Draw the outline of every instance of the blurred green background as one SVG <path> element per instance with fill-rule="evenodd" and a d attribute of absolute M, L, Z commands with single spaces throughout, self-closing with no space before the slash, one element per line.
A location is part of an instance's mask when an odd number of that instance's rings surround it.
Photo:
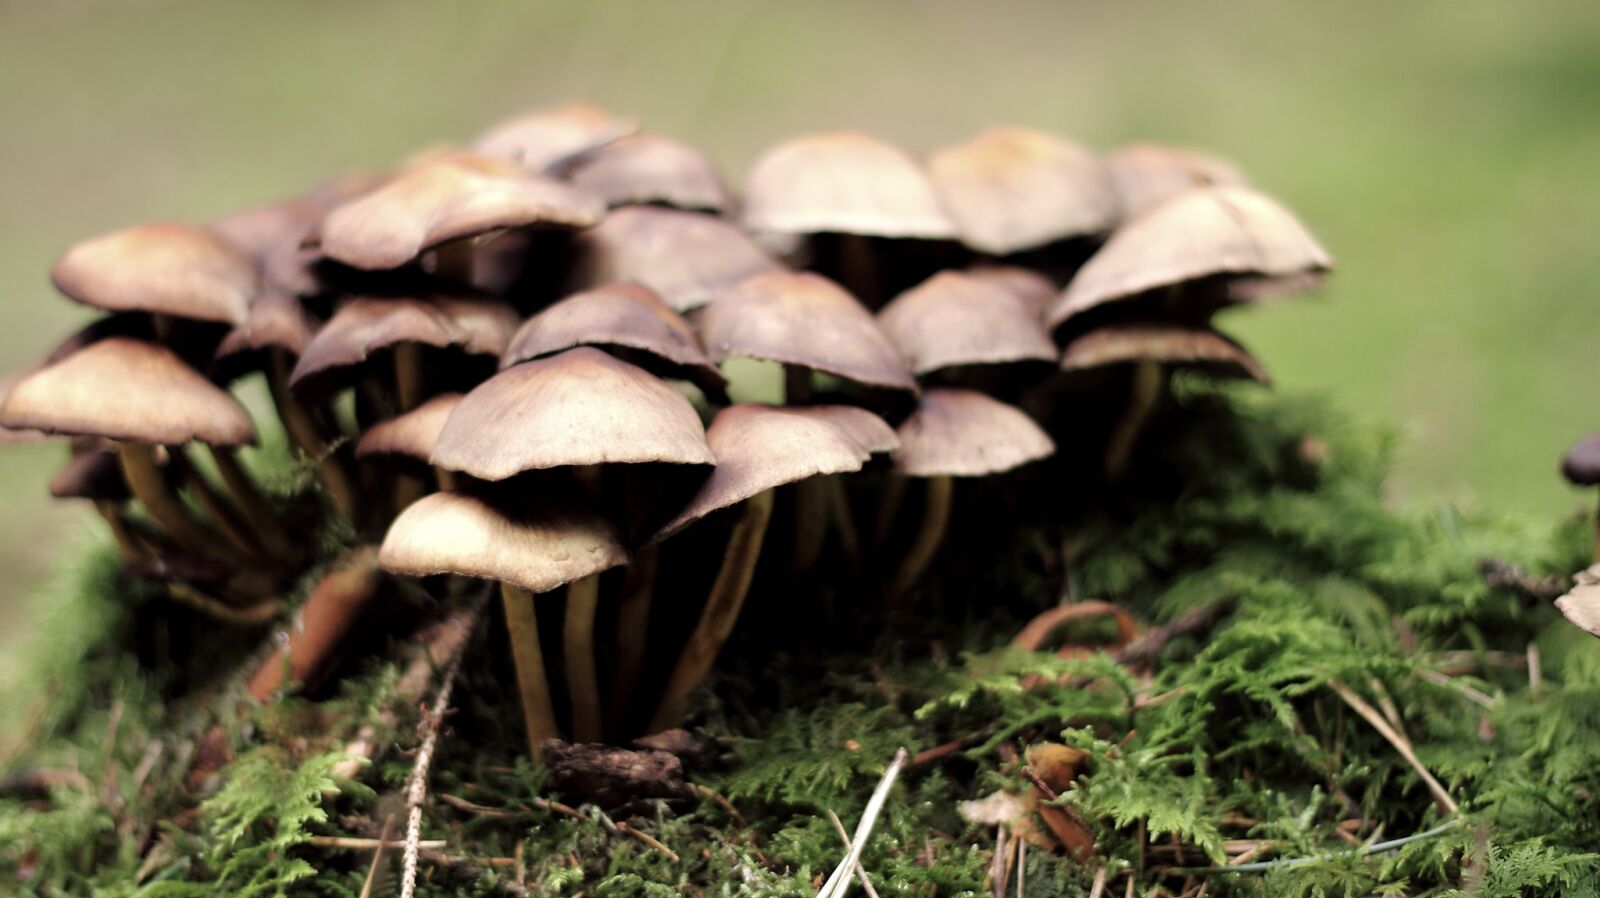
<path fill-rule="evenodd" d="M 429 143 L 467 139 L 503 114 L 582 97 L 709 148 L 736 179 L 762 147 L 797 131 L 866 128 L 921 152 L 998 122 L 1041 126 L 1105 149 L 1136 137 L 1193 144 L 1226 154 L 1301 213 L 1340 260 L 1325 298 L 1278 305 L 1225 322 L 1258 350 L 1285 390 L 1325 392 L 1363 419 L 1399 428 L 1404 452 L 1394 488 L 1400 502 L 1461 501 L 1543 515 L 1566 513 L 1583 501 L 1556 478 L 1555 460 L 1573 436 L 1598 426 L 1600 234 L 1600 4 L 1453 0 L 1285 2 L 787 2 L 433 2 L 0 0 L 0 369 L 17 369 L 89 314 L 53 296 L 45 275 L 51 261 L 72 240 L 147 219 L 206 217 L 288 193 L 339 172 L 383 166 Z M 30 446 L 0 454 L 0 620 L 71 532 L 91 525 L 83 510 L 51 508 L 43 481 L 61 458 L 58 447 Z"/>

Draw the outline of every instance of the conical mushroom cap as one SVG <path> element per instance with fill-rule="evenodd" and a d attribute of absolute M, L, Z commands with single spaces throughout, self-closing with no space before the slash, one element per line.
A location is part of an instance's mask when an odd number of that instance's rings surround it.
<path fill-rule="evenodd" d="M 804 272 L 777 272 L 749 278 L 721 296 L 701 313 L 700 326 L 703 341 L 713 361 L 742 356 L 807 367 L 869 386 L 915 391 L 917 387 L 903 358 L 868 310 L 845 290 L 822 276 Z"/>
<path fill-rule="evenodd" d="M 1065 370 L 1074 371 L 1147 360 L 1199 369 L 1220 377 L 1255 380 L 1266 385 L 1271 379 L 1262 366 L 1243 346 L 1209 327 L 1158 323 L 1127 323 L 1100 327 L 1073 340 L 1064 350 L 1060 366 Z"/>
<path fill-rule="evenodd" d="M 983 252 L 1004 255 L 1066 239 L 1109 231 L 1117 220 L 1120 205 L 1108 171 L 1097 156 L 1079 144 L 1029 129 L 1001 128 L 985 132 L 970 141 L 940 150 L 929 159 L 928 167 L 940 199 L 965 244 Z"/>
<path fill-rule="evenodd" d="M 932 184 L 922 167 L 905 152 L 876 138 L 855 132 L 836 132 L 799 137 L 770 149 L 756 162 L 746 182 L 744 220 L 752 230 L 786 234 L 834 232 L 894 238 L 946 239 L 955 236 L 955 229 L 939 203 Z"/>
<path fill-rule="evenodd" d="M 635 123 L 617 118 L 594 106 L 582 103 L 571 103 L 554 109 L 540 110 L 509 119 L 493 127 L 478 139 L 474 147 L 483 154 L 516 162 L 529 172 L 546 173 L 574 157 L 610 143 L 635 132 L 638 128 Z"/>
<path fill-rule="evenodd" d="M 856 443 L 860 450 L 870 455 L 890 452 L 899 447 L 899 440 L 893 428 L 876 414 L 858 407 L 846 405 L 786 406 L 785 411 L 822 420 L 838 429 Z"/>
<path fill-rule="evenodd" d="M 446 393 L 432 397 L 410 411 L 370 426 L 361 436 L 354 451 L 357 458 L 373 455 L 403 455 L 427 461 L 431 457 L 439 435 L 451 413 L 463 397 L 458 393 Z"/>
<path fill-rule="evenodd" d="M 332 209 L 323 220 L 317 237 L 322 255 L 361 270 L 395 269 L 416 259 L 423 251 L 448 241 L 501 230 L 539 225 L 578 229 L 596 224 L 605 213 L 601 201 L 557 181 L 527 175 L 507 162 L 459 153 L 446 153 L 417 164 L 377 189 Z"/>
<path fill-rule="evenodd" d="M 1121 204 L 1123 217 L 1131 219 L 1196 186 L 1246 184 L 1247 180 L 1237 166 L 1222 158 L 1192 150 L 1147 143 L 1133 143 L 1120 148 L 1108 155 L 1106 163 Z"/>
<path fill-rule="evenodd" d="M 1072 279 L 1049 315 L 1053 326 L 1082 311 L 1112 301 L 1214 275 L 1278 278 L 1324 271 L 1332 266 L 1332 258 L 1293 214 L 1275 200 L 1243 185 L 1193 188 L 1121 227 Z"/>
<path fill-rule="evenodd" d="M 514 310 L 500 300 L 442 297 L 433 299 L 357 297 L 342 306 L 305 347 L 292 373 L 291 384 L 298 384 L 308 378 L 331 369 L 359 365 L 373 352 L 402 343 L 414 343 L 438 348 L 456 346 L 473 355 L 500 355 L 517 323 Z"/>
<path fill-rule="evenodd" d="M 84 304 L 111 311 L 132 311 L 235 324 L 242 322 L 259 287 L 255 263 L 247 254 L 208 228 L 183 222 L 161 222 L 134 227 L 84 241 L 71 247 L 56 263 L 51 272 L 52 281 L 63 294 Z"/>
<path fill-rule="evenodd" d="M 431 301 L 447 315 L 464 334 L 460 344 L 461 351 L 474 355 L 500 355 L 506 350 L 521 321 L 516 309 L 506 301 L 487 296 L 436 296 Z"/>
<path fill-rule="evenodd" d="M 696 379 L 721 384 L 721 374 L 707 356 L 691 326 L 648 288 L 636 283 L 617 283 L 574 294 L 546 308 L 522 323 L 501 360 L 503 367 L 582 345 L 617 346 L 641 351 L 694 374 Z"/>
<path fill-rule="evenodd" d="M 266 290 L 279 290 L 298 295 L 309 295 L 318 291 L 319 283 L 311 268 L 318 259 L 318 252 L 302 246 L 307 237 L 316 231 L 325 215 L 331 208 L 367 193 L 384 183 L 388 176 L 359 174 L 339 178 L 321 185 L 305 195 L 241 210 L 213 221 L 209 226 L 254 259 Z"/>
<path fill-rule="evenodd" d="M 433 464 L 486 480 L 503 480 L 524 471 L 574 465 L 659 462 L 685 464 L 714 464 L 700 420 L 691 404 L 654 375 L 593 348 L 581 347 L 505 369 L 467 394 L 452 413 L 439 436 L 432 457 Z"/>
<path fill-rule="evenodd" d="M 255 442 L 255 431 L 246 411 L 231 395 L 215 386 L 164 346 L 123 337 L 111 337 L 86 347 L 26 377 L 15 386 L 0 409 L 0 427 L 34 429 L 55 434 L 107 437 L 115 440 L 148 444 L 177 445 L 193 440 L 216 446 L 233 446 Z"/>
<path fill-rule="evenodd" d="M 14 429 L 0 424 L 0 445 L 35 442 L 46 438 L 46 434 L 37 430 L 22 428 Z M 4 403 L 15 385 L 32 373 L 31 369 L 10 374 L 0 378 L 0 408 L 4 408 Z"/>
<path fill-rule="evenodd" d="M 130 495 L 115 449 L 91 448 L 74 454 L 70 461 L 53 475 L 49 484 L 50 494 L 56 498 L 77 498 L 118 502 L 127 499 Z"/>
<path fill-rule="evenodd" d="M 664 538 L 706 515 L 776 487 L 815 476 L 860 470 L 870 456 L 853 433 L 824 414 L 804 413 L 797 409 L 755 405 L 736 405 L 718 412 L 707 432 L 707 440 L 717 461 L 714 471 L 688 505 L 659 532 L 657 538 Z M 805 412 L 842 407 L 819 406 Z"/>
<path fill-rule="evenodd" d="M 1600 636 L 1600 564 L 1577 573 L 1574 577 L 1574 587 L 1555 601 L 1556 607 L 1569 621 L 1591 635 Z"/>
<path fill-rule="evenodd" d="M 539 502 L 512 515 L 497 509 L 480 499 L 457 492 L 433 493 L 407 507 L 392 523 L 379 551 L 379 565 L 392 573 L 417 577 L 439 574 L 456 574 L 507 583 L 533 593 L 542 593 L 627 562 L 627 556 L 612 527 L 593 511 Z"/>
<path fill-rule="evenodd" d="M 943 271 L 894 299 L 877 313 L 878 322 L 918 375 L 949 367 L 1039 360 L 1054 361 L 1058 350 L 1037 314 L 1017 293 L 995 283 L 960 272 Z"/>
<path fill-rule="evenodd" d="M 1589 486 L 1600 484 L 1600 433 L 1592 433 L 1576 441 L 1564 456 L 1562 463 L 1562 474 L 1572 484 L 1582 486 Z"/>
<path fill-rule="evenodd" d="M 1059 295 L 1059 290 L 1049 278 L 1036 271 L 1019 266 L 980 264 L 971 266 L 964 271 L 967 276 L 1005 288 L 1022 300 L 1039 320 L 1043 321 L 1045 312 Z"/>
<path fill-rule="evenodd" d="M 576 242 L 577 265 L 575 284 L 579 289 L 612 282 L 636 281 L 652 289 L 671 307 L 681 313 L 709 303 L 721 292 L 755 274 L 780 270 L 780 266 L 740 229 L 714 216 L 678 210 L 641 206 L 618 209 L 609 214 L 601 224 L 578 235 Z"/>
<path fill-rule="evenodd" d="M 318 325 L 298 298 L 284 293 L 274 292 L 262 296 L 250 308 L 245 322 L 232 329 L 223 339 L 216 350 L 215 358 L 220 361 L 239 354 L 258 350 L 280 349 L 294 356 L 301 355 L 314 338 Z"/>
<path fill-rule="evenodd" d="M 724 212 L 732 205 L 731 196 L 715 166 L 707 156 L 687 144 L 656 134 L 642 133 L 626 137 L 590 152 L 577 162 L 570 179 L 574 185 L 612 206 L 658 203 L 682 209 Z"/>
<path fill-rule="evenodd" d="M 897 431 L 902 446 L 893 456 L 897 468 L 906 475 L 922 477 L 945 476 L 983 476 L 1003 472 L 1053 454 L 1055 447 L 1048 435 L 1022 411 L 974 390 L 938 388 L 923 393 L 918 407 Z"/>

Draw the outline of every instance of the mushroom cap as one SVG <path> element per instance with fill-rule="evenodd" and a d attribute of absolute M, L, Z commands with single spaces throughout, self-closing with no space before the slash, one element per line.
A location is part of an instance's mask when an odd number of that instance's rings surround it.
<path fill-rule="evenodd" d="M 1050 311 L 1049 322 L 1055 326 L 1075 314 L 1107 302 L 1215 275 L 1278 278 L 1325 271 L 1332 266 L 1332 258 L 1295 216 L 1276 200 L 1246 186 L 1227 185 L 1191 189 L 1122 226 L 1078 272 Z"/>
<path fill-rule="evenodd" d="M 1121 205 L 1123 217 L 1131 219 L 1181 193 L 1197 186 L 1234 184 L 1241 185 L 1249 183 L 1241 170 L 1230 161 L 1213 155 L 1183 148 L 1147 143 L 1132 143 L 1120 148 L 1107 155 L 1106 164 Z"/>
<path fill-rule="evenodd" d="M 576 465 L 656 462 L 686 464 L 714 464 L 702 424 L 691 403 L 654 375 L 593 348 L 581 347 L 507 368 L 469 392 L 455 408 L 438 437 L 431 460 L 436 465 L 486 480 L 502 480 L 528 470 Z"/>
<path fill-rule="evenodd" d="M 917 408 L 897 430 L 901 445 L 893 456 L 897 469 L 910 476 L 983 476 L 1003 472 L 1051 455 L 1056 449 L 1050 437 L 1030 418 L 1019 409 L 970 389 L 935 388 L 924 392 Z"/>
<path fill-rule="evenodd" d="M 280 349 L 294 356 L 301 355 L 314 338 L 318 325 L 299 298 L 280 292 L 271 292 L 262 296 L 251 305 L 246 320 L 228 332 L 216 349 L 215 359 L 220 361 L 239 354 L 266 349 Z"/>
<path fill-rule="evenodd" d="M 1013 265 L 978 264 L 969 267 L 964 271 L 968 276 L 1004 287 L 1022 299 L 1042 322 L 1046 309 L 1055 301 L 1060 291 L 1048 277 L 1032 269 Z"/>
<path fill-rule="evenodd" d="M 233 446 L 255 442 L 255 431 L 247 413 L 234 397 L 210 382 L 164 346 L 124 337 L 110 337 L 88 346 L 22 379 L 11 391 L 0 410 L 0 426 L 41 430 L 47 433 L 99 437 L 146 444 L 177 445 L 193 440 L 216 446 Z"/>
<path fill-rule="evenodd" d="M 894 298 L 878 312 L 878 325 L 888 334 L 917 375 L 953 366 L 1005 363 L 1034 360 L 1055 361 L 1058 351 L 1038 314 L 1020 294 L 1000 284 L 961 272 L 946 270 Z"/>
<path fill-rule="evenodd" d="M 1139 361 L 1153 361 L 1197 369 L 1217 377 L 1253 380 L 1263 384 L 1270 384 L 1270 377 L 1260 363 L 1239 343 L 1209 327 L 1158 322 L 1136 322 L 1103 326 L 1074 339 L 1065 348 L 1061 361 L 1062 370 L 1077 371 Z"/>
<path fill-rule="evenodd" d="M 132 311 L 235 324 L 242 322 L 260 285 L 254 261 L 246 253 L 209 228 L 185 222 L 159 222 L 125 229 L 74 244 L 54 265 L 50 279 L 63 294 L 84 304 L 111 311 Z"/>
<path fill-rule="evenodd" d="M 359 458 L 374 455 L 405 455 L 427 461 L 431 456 L 439 435 L 451 413 L 463 397 L 458 393 L 445 393 L 434 396 L 412 410 L 372 425 L 362 434 L 355 448 L 355 455 Z"/>
<path fill-rule="evenodd" d="M 859 471 L 870 455 L 851 426 L 838 424 L 825 410 L 845 407 L 816 406 L 806 410 L 750 404 L 730 406 L 717 413 L 705 435 L 717 462 L 715 469 L 690 502 L 658 532 L 656 539 L 665 538 L 706 515 L 782 485 L 820 475 Z M 854 408 L 853 413 L 872 414 Z"/>
<path fill-rule="evenodd" d="M 484 298 L 437 297 L 432 299 L 357 297 L 343 305 L 304 348 L 290 378 L 292 385 L 332 369 L 362 364 L 373 352 L 402 343 L 414 343 L 439 348 L 455 346 L 472 355 L 500 355 L 517 325 L 516 311 L 503 301 Z"/>
<path fill-rule="evenodd" d="M 1600 564 L 1574 574 L 1574 585 L 1566 594 L 1556 599 L 1555 604 L 1558 610 L 1572 623 L 1592 635 L 1600 637 Z"/>
<path fill-rule="evenodd" d="M 54 474 L 49 483 L 50 494 L 56 498 L 80 498 L 98 501 L 103 500 L 120 502 L 128 498 L 130 493 L 122 472 L 117 451 L 107 448 L 90 448 L 83 451 L 75 452 L 69 462 Z"/>
<path fill-rule="evenodd" d="M 316 251 L 303 247 L 306 238 L 315 232 L 325 214 L 333 207 L 371 191 L 386 181 L 388 176 L 360 174 L 339 178 L 321 185 L 305 195 L 244 209 L 215 220 L 209 226 L 255 259 L 266 289 L 277 289 L 300 295 L 309 295 L 318 291 L 319 283 L 311 268 L 319 256 Z"/>
<path fill-rule="evenodd" d="M 732 206 L 732 197 L 714 164 L 706 155 L 690 145 L 658 134 L 638 133 L 615 141 L 588 153 L 576 163 L 570 179 L 574 185 L 612 206 L 658 203 L 682 209 L 724 212 Z"/>
<path fill-rule="evenodd" d="M 546 592 L 571 582 L 625 563 L 628 558 L 611 525 L 593 510 L 541 501 L 531 508 L 518 510 L 513 516 L 478 498 L 451 491 L 430 494 L 409 506 L 392 522 L 379 551 L 379 565 L 392 573 L 418 577 L 440 574 L 455 574 L 504 582 L 536 594 Z"/>
<path fill-rule="evenodd" d="M 814 273 L 780 271 L 751 277 L 721 295 L 701 313 L 700 324 L 703 341 L 713 361 L 742 356 L 811 368 L 869 386 L 916 391 L 915 381 L 893 342 L 861 303 L 834 282 Z"/>
<path fill-rule="evenodd" d="M 726 289 L 755 274 L 780 270 L 780 266 L 753 240 L 736 226 L 708 214 L 636 205 L 613 211 L 597 226 L 577 235 L 575 285 L 581 288 L 619 281 L 635 281 L 650 287 L 672 308 L 682 313 L 708 303 Z"/>
<path fill-rule="evenodd" d="M 945 239 L 955 236 L 955 228 L 941 206 L 928 176 L 916 160 L 899 148 L 873 137 L 855 132 L 833 132 L 800 137 L 770 148 L 757 160 L 746 181 L 744 221 L 753 230 L 787 234 L 834 232 L 893 238 Z"/>
<path fill-rule="evenodd" d="M 860 449 L 870 455 L 891 452 L 899 447 L 899 440 L 893 428 L 879 416 L 865 409 L 848 405 L 785 406 L 786 411 L 823 420 L 842 432 L 855 442 Z"/>
<path fill-rule="evenodd" d="M 984 132 L 970 141 L 940 150 L 931 156 L 927 165 L 939 196 L 964 244 L 989 254 L 1004 255 L 1070 238 L 1110 231 L 1116 222 L 1121 208 L 1109 172 L 1099 158 L 1081 144 L 1029 129 L 999 128 Z"/>
<path fill-rule="evenodd" d="M 13 428 L 0 425 L 0 445 L 36 442 L 45 439 L 47 435 L 39 430 L 23 428 Z M 3 408 L 5 401 L 16 384 L 32 373 L 32 369 L 11 373 L 0 378 L 0 408 Z"/>
<path fill-rule="evenodd" d="M 574 157 L 610 143 L 637 131 L 636 123 L 616 118 L 591 104 L 571 103 L 556 108 L 533 111 L 503 121 L 484 133 L 473 145 L 479 153 L 516 162 L 528 171 L 538 173 L 548 172 Z"/>
<path fill-rule="evenodd" d="M 316 239 L 324 256 L 361 270 L 395 269 L 416 259 L 423 251 L 451 240 L 502 230 L 540 225 L 567 228 L 585 228 L 598 222 L 605 212 L 601 201 L 559 181 L 531 176 L 505 161 L 456 152 L 434 156 L 404 171 L 377 189 L 334 207 L 323 219 Z"/>
<path fill-rule="evenodd" d="M 1563 457 L 1561 470 L 1564 477 L 1574 485 L 1589 486 L 1600 484 L 1600 432 L 1585 435 L 1574 443 Z"/>

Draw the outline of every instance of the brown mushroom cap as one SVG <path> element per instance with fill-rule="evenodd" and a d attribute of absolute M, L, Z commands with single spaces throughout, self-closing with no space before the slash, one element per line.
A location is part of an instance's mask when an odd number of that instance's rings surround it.
<path fill-rule="evenodd" d="M 423 251 L 448 241 L 502 230 L 539 225 L 578 229 L 596 224 L 605 213 L 601 201 L 559 181 L 529 176 L 508 162 L 456 152 L 438 155 L 418 164 L 369 193 L 334 207 L 322 221 L 317 241 L 324 256 L 362 270 L 394 269 L 415 260 Z"/>
<path fill-rule="evenodd" d="M 918 375 L 948 367 L 1038 360 L 1054 361 L 1058 350 L 1035 310 L 1016 292 L 989 280 L 956 271 L 943 271 L 895 298 L 878 312 L 877 320 Z"/>
<path fill-rule="evenodd" d="M 318 281 L 311 269 L 319 254 L 301 245 L 317 228 L 325 214 L 333 207 L 371 191 L 386 181 L 388 176 L 361 174 L 339 178 L 321 185 L 305 195 L 241 210 L 213 221 L 209 226 L 254 258 L 266 290 L 276 289 L 299 295 L 310 295 L 319 289 Z"/>
<path fill-rule="evenodd" d="M 595 106 L 582 103 L 571 103 L 552 109 L 540 110 L 510 118 L 493 127 L 478 139 L 474 146 L 479 153 L 516 162 L 528 171 L 536 173 L 548 172 L 574 157 L 610 143 L 635 132 L 636 123 L 616 118 Z"/>
<path fill-rule="evenodd" d="M 705 435 L 716 460 L 716 468 L 689 504 L 659 531 L 656 538 L 663 539 L 704 516 L 774 488 L 814 476 L 859 471 L 870 455 L 850 428 L 836 423 L 824 410 L 844 407 L 819 406 L 804 410 L 751 404 L 731 406 L 717 413 Z"/>
<path fill-rule="evenodd" d="M 1265 384 L 1270 383 L 1270 377 L 1258 361 L 1239 343 L 1208 327 L 1149 322 L 1139 322 L 1103 326 L 1074 339 L 1065 348 L 1061 362 L 1063 370 L 1078 371 L 1118 364 L 1149 360 L 1197 369 L 1218 377 L 1253 380 Z"/>
<path fill-rule="evenodd" d="M 458 393 L 446 393 L 432 397 L 410 411 L 372 425 L 361 436 L 354 451 L 357 458 L 375 455 L 405 455 L 426 461 L 431 457 L 439 435 L 450 415 L 463 397 Z"/>
<path fill-rule="evenodd" d="M 146 444 L 177 445 L 193 440 L 216 446 L 233 446 L 255 442 L 255 431 L 246 411 L 231 395 L 215 386 L 164 346 L 124 337 L 110 337 L 88 346 L 20 380 L 0 408 L 0 426 L 38 430 L 54 434 L 93 436 Z"/>
<path fill-rule="evenodd" d="M 1215 275 L 1278 278 L 1324 271 L 1332 266 L 1332 258 L 1291 212 L 1275 200 L 1246 186 L 1218 186 L 1191 189 L 1121 227 L 1075 276 L 1050 312 L 1049 321 L 1054 326 L 1071 316 L 1101 304 Z"/>
<path fill-rule="evenodd" d="M 1055 447 L 1048 435 L 1022 411 L 974 390 L 938 388 L 925 391 L 917 408 L 897 431 L 902 446 L 893 455 L 897 469 L 908 475 L 922 477 L 947 476 L 982 476 L 1003 472 L 1053 454 Z"/>
<path fill-rule="evenodd" d="M 1592 486 L 1600 483 L 1600 432 L 1587 435 L 1575 442 L 1563 457 L 1561 470 L 1564 477 L 1575 486 Z"/>
<path fill-rule="evenodd" d="M 600 515 L 577 506 L 542 501 L 513 515 L 499 510 L 479 498 L 452 492 L 433 493 L 407 507 L 392 523 L 380 549 L 379 563 L 386 571 L 416 577 L 452 573 L 507 583 L 533 593 L 542 593 L 627 562 L 627 556 L 613 529 Z"/>
<path fill-rule="evenodd" d="M 333 369 L 361 364 L 375 351 L 403 343 L 414 343 L 438 348 L 455 346 L 472 355 L 500 355 L 517 323 L 515 311 L 500 300 L 442 297 L 430 299 L 358 297 L 343 305 L 306 346 L 296 364 L 290 382 L 297 385 L 308 378 Z"/>
<path fill-rule="evenodd" d="M 943 149 L 929 157 L 928 168 L 939 197 L 965 244 L 983 252 L 1004 255 L 1071 238 L 1110 231 L 1119 216 L 1119 201 L 1106 167 L 1094 153 L 1074 142 L 1024 128 L 1000 128 L 987 131 L 967 142 Z"/>
<path fill-rule="evenodd" d="M 181 222 L 161 222 L 134 227 L 84 241 L 73 246 L 54 264 L 51 279 L 63 294 L 84 304 L 112 311 L 132 311 L 235 324 L 242 322 L 259 286 L 255 263 L 246 253 L 207 227 Z"/>
<path fill-rule="evenodd" d="M 1225 159 L 1193 150 L 1147 143 L 1133 143 L 1117 149 L 1107 156 L 1106 162 L 1125 217 L 1131 219 L 1181 193 L 1197 186 L 1248 183 L 1241 170 Z"/>
<path fill-rule="evenodd" d="M 438 438 L 432 457 L 433 464 L 486 480 L 502 480 L 528 470 L 575 465 L 658 462 L 684 464 L 714 464 L 700 420 L 691 404 L 657 377 L 592 347 L 577 347 L 554 356 L 523 363 L 504 370 L 468 393 L 453 411 Z"/>
<path fill-rule="evenodd" d="M 650 287 L 671 307 L 681 313 L 709 303 L 721 292 L 755 274 L 780 270 L 780 266 L 740 229 L 714 216 L 678 210 L 641 206 L 619 209 L 609 214 L 601 224 L 578 235 L 575 243 L 577 256 L 575 286 L 581 288 L 619 281 L 635 281 Z"/>
<path fill-rule="evenodd" d="M 128 498 L 130 494 L 115 449 L 96 447 L 74 452 L 70 461 L 53 475 L 49 483 L 50 494 L 56 498 L 78 498 L 119 502 Z"/>
<path fill-rule="evenodd" d="M 659 203 L 682 209 L 726 212 L 732 204 L 732 198 L 715 166 L 707 156 L 689 145 L 658 134 L 641 133 L 623 138 L 592 151 L 576 162 L 570 179 L 574 185 L 613 206 Z"/>
<path fill-rule="evenodd" d="M 1600 637 L 1600 564 L 1574 574 L 1574 585 L 1568 592 L 1555 601 L 1556 608 L 1572 623 L 1592 635 Z"/>
<path fill-rule="evenodd" d="M 818 418 L 837 428 L 855 442 L 860 449 L 870 455 L 890 452 L 899 447 L 899 440 L 893 428 L 876 414 L 858 407 L 846 405 L 818 405 L 799 407 L 785 407 L 786 412 Z"/>
<path fill-rule="evenodd" d="M 863 304 L 833 282 L 815 273 L 785 271 L 758 275 L 725 292 L 701 313 L 700 326 L 703 341 L 713 361 L 740 356 L 806 367 L 870 386 L 916 391 L 915 381 L 895 346 Z"/>
<path fill-rule="evenodd" d="M 896 147 L 871 136 L 851 131 L 803 136 L 770 148 L 755 164 L 746 182 L 744 219 L 748 227 L 758 231 L 791 234 L 834 232 L 894 238 L 946 239 L 955 236 L 955 228 L 940 205 L 928 175 L 912 157 Z"/>
<path fill-rule="evenodd" d="M 239 354 L 266 349 L 281 349 L 293 356 L 301 355 L 315 336 L 317 323 L 297 297 L 279 292 L 272 292 L 262 296 L 251 306 L 246 320 L 234 328 L 223 338 L 215 353 L 216 360 L 220 361 Z"/>
<path fill-rule="evenodd" d="M 23 428 L 12 428 L 0 425 L 0 444 L 14 444 L 34 442 L 45 439 L 47 435 L 41 431 Z M 0 378 L 0 408 L 3 408 L 5 401 L 16 384 L 32 373 L 32 369 L 13 373 Z"/>

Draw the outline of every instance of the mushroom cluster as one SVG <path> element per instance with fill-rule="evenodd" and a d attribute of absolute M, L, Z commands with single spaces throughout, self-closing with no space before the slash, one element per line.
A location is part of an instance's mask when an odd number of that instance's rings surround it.
<path fill-rule="evenodd" d="M 228 622 L 254 622 L 311 569 L 374 590 L 373 563 L 448 608 L 482 580 L 498 588 L 530 752 L 561 733 L 580 741 L 618 739 L 675 725 L 732 632 L 748 597 L 829 585 L 862 605 L 908 603 L 945 542 L 955 501 L 987 501 L 1015 469 L 1047 470 L 1059 444 L 1098 458 L 1086 478 L 1107 486 L 1129 476 L 1141 434 L 1175 370 L 1266 382 L 1261 364 L 1209 322 L 1218 310 L 1316 287 L 1331 259 L 1293 215 L 1221 159 L 1144 144 L 1101 156 L 1072 141 L 1021 128 L 996 129 L 922 159 L 864 133 L 829 133 L 791 139 L 760 156 L 738 196 L 701 151 L 589 106 L 574 105 L 509 120 L 467 147 L 430 151 L 383 173 L 345 177 L 299 196 L 201 224 L 166 222 L 130 228 L 72 246 L 52 272 L 61 293 L 105 313 L 28 371 L 0 384 L 5 438 L 69 437 L 72 456 L 51 491 L 95 502 L 131 572 Z M 309 489 L 267 485 L 240 450 L 259 440 L 251 414 L 229 388 L 259 376 Z M 331 622 L 315 643 L 324 648 L 377 604 L 318 587 L 302 616 Z M 782 402 L 733 402 L 722 362 L 753 359 L 783 385 Z M 1091 426 L 1084 396 L 1116 409 L 1106 428 Z M 1046 512 L 1068 500 L 1045 489 L 1018 501 Z M 293 677 L 309 677 L 319 660 L 290 652 Z M 259 678 L 261 698 L 283 685 L 282 673 Z"/>

